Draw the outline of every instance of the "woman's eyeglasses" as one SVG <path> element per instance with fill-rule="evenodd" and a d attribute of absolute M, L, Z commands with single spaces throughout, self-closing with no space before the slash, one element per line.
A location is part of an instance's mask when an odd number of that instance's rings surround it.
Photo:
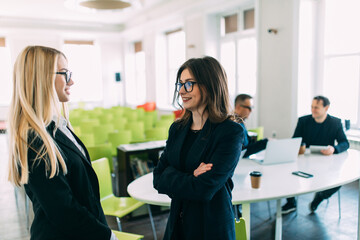
<path fill-rule="evenodd" d="M 69 82 L 72 76 L 72 72 L 68 70 L 64 72 L 56 72 L 56 74 L 60 74 L 65 76 L 66 85 L 68 82 Z"/>
<path fill-rule="evenodd" d="M 183 85 L 185 90 L 187 92 L 192 92 L 194 84 L 198 83 L 196 82 L 188 81 L 184 83 L 179 82 L 175 84 L 176 86 L 176 91 L 178 91 L 178 93 Z"/>

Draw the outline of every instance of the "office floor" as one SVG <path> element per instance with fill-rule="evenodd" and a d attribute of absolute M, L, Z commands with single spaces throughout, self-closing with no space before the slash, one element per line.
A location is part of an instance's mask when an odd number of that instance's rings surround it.
<path fill-rule="evenodd" d="M 330 198 L 329 204 L 325 201 L 321 204 L 315 214 L 309 214 L 308 203 L 312 200 L 313 194 L 307 194 L 299 197 L 298 206 L 298 214 L 291 213 L 283 217 L 283 240 L 302 240 L 306 239 L 323 240 L 351 240 L 356 239 L 357 233 L 358 195 L 358 183 L 354 182 L 346 185 L 341 188 L 341 219 L 339 219 L 337 194 Z M 29 240 L 29 233 L 26 226 L 26 222 L 24 196 L 20 190 L 18 193 L 18 204 L 16 204 L 14 190 L 11 184 L 6 181 L 7 160 L 8 156 L 6 139 L 6 135 L 0 133 L 0 236 L 0 240 Z M 276 202 L 270 201 L 272 216 L 270 220 L 266 202 L 255 203 L 251 205 L 251 239 L 258 240 L 269 240 L 274 239 Z M 144 240 L 149 240 L 153 239 L 149 218 L 146 216 L 122 220 L 123 231 L 141 234 L 145 236 Z M 168 212 L 154 215 L 158 240 L 162 239 L 166 224 Z M 113 230 L 117 228 L 115 219 L 111 217 L 107 217 L 108 223 Z"/>

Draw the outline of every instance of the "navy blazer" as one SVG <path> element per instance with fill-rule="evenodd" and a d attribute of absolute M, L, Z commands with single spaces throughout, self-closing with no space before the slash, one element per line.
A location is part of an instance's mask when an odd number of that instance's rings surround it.
<path fill-rule="evenodd" d="M 334 153 L 340 153 L 347 150 L 349 147 L 349 143 L 345 134 L 341 123 L 341 119 L 335 117 L 328 114 L 324 122 L 318 124 L 311 115 L 307 115 L 299 118 L 293 137 L 302 137 L 302 143 L 305 143 L 307 148 L 311 145 L 329 145 L 333 146 L 335 150 Z M 335 141 L 338 143 L 335 145 Z"/>
<path fill-rule="evenodd" d="M 29 175 L 29 180 L 25 187 L 26 192 L 33 204 L 34 215 L 34 220 L 31 227 L 31 240 L 59 239 L 66 240 L 72 239 L 77 240 L 82 239 L 109 240 L 111 236 L 111 231 L 107 224 L 100 202 L 99 187 L 97 176 L 92 167 L 88 153 L 82 142 L 72 133 L 79 144 L 82 146 L 86 153 L 86 158 L 69 138 L 61 131 L 57 130 L 54 138 L 53 135 L 55 124 L 53 121 L 47 128 L 48 132 L 53 138 L 58 146 L 67 166 L 67 174 L 64 175 L 60 165 L 58 175 L 50 179 L 47 176 L 47 168 L 43 160 L 38 161 L 33 164 L 37 153 L 33 150 L 38 150 L 42 142 L 40 138 L 29 137 L 29 142 L 31 146 L 28 151 Z"/>
<path fill-rule="evenodd" d="M 166 194 L 172 199 L 170 213 L 165 233 L 164 239 L 179 239 L 174 233 L 179 217 L 180 211 L 182 211 L 183 227 L 184 239 L 204 239 L 208 240 L 215 239 L 223 240 L 230 239 L 235 239 L 234 220 L 233 208 L 231 204 L 233 183 L 231 178 L 238 162 L 244 138 L 244 130 L 241 125 L 230 120 L 226 120 L 221 123 L 216 124 L 207 120 L 200 134 L 189 151 L 186 159 L 185 172 L 180 171 L 180 154 L 183 143 L 191 125 L 192 120 L 184 127 L 177 122 L 173 123 L 169 131 L 169 136 L 165 148 L 153 173 L 154 177 L 154 187 L 161 193 Z M 197 177 L 193 176 L 193 171 L 199 166 L 201 162 L 214 164 L 211 170 Z"/>

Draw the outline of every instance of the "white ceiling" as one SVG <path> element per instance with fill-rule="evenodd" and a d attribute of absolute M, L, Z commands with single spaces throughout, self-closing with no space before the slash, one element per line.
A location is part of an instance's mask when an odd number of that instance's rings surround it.
<path fill-rule="evenodd" d="M 0 0 L 0 23 L 5 21 L 9 22 L 14 21 L 42 21 L 46 20 L 51 21 L 80 22 L 110 24 L 121 24 L 134 14 L 138 13 L 165 2 L 169 2 L 169 0 L 130 0 L 133 6 L 122 10 L 110 10 L 98 11 L 82 8 L 76 8 L 76 0 L 4 0 Z M 73 9 L 66 7 L 65 4 L 68 6 L 73 7 Z"/>
<path fill-rule="evenodd" d="M 0 32 L 5 29 L 27 28 L 34 29 L 34 28 L 43 29 L 83 30 L 109 32 L 120 32 L 128 27 L 150 22 L 155 19 L 159 20 L 164 16 L 180 16 L 201 14 L 205 11 L 210 12 L 228 11 L 235 8 L 243 3 L 249 4 L 253 4 L 254 0 L 123 0 L 131 2 L 132 6 L 121 10 L 95 10 L 77 7 L 76 2 L 81 0 L 0 0 Z"/>

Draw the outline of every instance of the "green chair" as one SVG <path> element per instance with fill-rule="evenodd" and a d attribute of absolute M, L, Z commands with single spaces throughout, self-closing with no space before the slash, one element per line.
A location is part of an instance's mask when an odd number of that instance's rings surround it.
<path fill-rule="evenodd" d="M 145 110 L 142 108 L 138 108 L 135 110 L 137 113 L 137 119 L 139 120 L 143 120 L 145 115 Z"/>
<path fill-rule="evenodd" d="M 156 127 L 162 127 L 166 129 L 168 131 L 170 127 L 174 121 L 175 120 L 167 119 L 164 119 L 160 120 L 157 122 L 155 124 Z"/>
<path fill-rule="evenodd" d="M 101 124 L 108 124 L 112 122 L 113 116 L 111 113 L 104 113 L 98 117 L 99 120 Z"/>
<path fill-rule="evenodd" d="M 78 136 L 79 138 L 83 143 L 86 147 L 87 148 L 91 146 L 94 146 L 95 144 L 95 139 L 93 134 L 91 133 L 87 133 L 89 134 L 82 134 Z"/>
<path fill-rule="evenodd" d="M 142 235 L 128 233 L 116 231 L 114 230 L 112 230 L 112 231 L 119 240 L 140 240 L 144 238 L 144 236 Z"/>
<path fill-rule="evenodd" d="M 119 117 L 117 118 L 113 118 L 111 122 L 111 123 L 114 127 L 114 130 L 116 130 L 120 131 L 125 129 L 125 126 L 127 122 L 127 119 L 124 117 Z"/>
<path fill-rule="evenodd" d="M 132 137 L 131 142 L 135 143 L 136 142 L 141 142 L 145 141 L 144 123 L 140 121 L 130 121 L 125 125 L 125 129 L 131 131 Z"/>
<path fill-rule="evenodd" d="M 132 134 L 131 131 L 127 130 L 123 130 L 117 132 L 109 133 L 108 138 L 110 144 L 111 142 L 112 148 L 112 154 L 114 157 L 117 153 L 117 147 L 122 144 L 128 144 L 130 143 L 132 138 Z"/>
<path fill-rule="evenodd" d="M 110 171 L 109 162 L 107 158 L 101 158 L 101 159 L 93 161 L 92 165 L 97 175 L 99 180 L 100 194 L 101 204 L 105 215 L 112 216 L 116 217 L 119 231 L 122 231 L 121 223 L 120 218 L 124 217 L 145 204 L 130 197 L 118 197 L 114 196 L 112 189 L 112 184 Z M 156 235 L 155 226 L 153 220 L 152 213 L 149 205 L 147 205 L 148 209 L 154 237 L 154 239 L 157 239 Z"/>
<path fill-rule="evenodd" d="M 257 141 L 258 141 L 264 138 L 264 127 L 262 126 L 252 129 L 247 130 L 250 132 L 258 133 L 257 134 Z"/>
<path fill-rule="evenodd" d="M 72 126 L 79 126 L 82 121 L 84 120 L 84 118 L 79 116 L 80 117 L 76 116 L 70 115 L 69 120 Z"/>
<path fill-rule="evenodd" d="M 85 120 L 81 122 L 80 122 L 79 126 L 81 130 L 81 134 L 82 133 L 86 134 L 93 133 L 93 128 L 96 126 L 100 125 L 100 124 L 98 119 L 88 119 L 86 120 Z"/>
<path fill-rule="evenodd" d="M 125 109 L 123 116 L 129 121 L 127 122 L 136 121 L 137 121 L 138 117 L 138 112 L 136 110 L 130 109 Z"/>
<path fill-rule="evenodd" d="M 164 140 L 168 139 L 167 138 L 168 133 L 166 128 L 162 127 L 156 127 L 158 128 L 148 129 L 150 130 L 145 130 L 145 134 L 147 142 L 148 141 Z"/>
<path fill-rule="evenodd" d="M 103 124 L 99 126 L 94 126 L 93 128 L 93 132 L 95 139 L 95 144 L 103 144 L 108 142 L 108 134 L 114 131 L 114 128 L 112 124 Z"/>
<path fill-rule="evenodd" d="M 145 112 L 145 116 L 152 116 L 153 120 L 153 124 L 154 123 L 158 121 L 158 111 L 157 110 L 153 110 L 155 111 Z"/>
<path fill-rule="evenodd" d="M 236 240 L 247 240 L 246 229 L 245 220 L 242 218 L 241 218 L 238 220 L 235 219 L 235 234 Z"/>
<path fill-rule="evenodd" d="M 144 115 L 142 122 L 144 123 L 144 129 L 147 130 L 152 129 L 154 124 L 154 120 L 152 115 Z"/>
<path fill-rule="evenodd" d="M 73 126 L 73 131 L 77 136 L 81 135 L 81 130 L 79 126 Z"/>
<path fill-rule="evenodd" d="M 175 119 L 175 114 L 173 113 L 169 114 L 165 114 L 160 116 L 160 120 L 169 120 L 174 121 Z"/>
<path fill-rule="evenodd" d="M 110 144 L 100 144 L 102 145 L 98 145 L 87 147 L 88 153 L 89 151 L 90 158 L 92 161 L 98 159 L 105 157 L 109 160 L 109 163 L 111 172 L 114 172 L 112 152 L 112 145 Z"/>

